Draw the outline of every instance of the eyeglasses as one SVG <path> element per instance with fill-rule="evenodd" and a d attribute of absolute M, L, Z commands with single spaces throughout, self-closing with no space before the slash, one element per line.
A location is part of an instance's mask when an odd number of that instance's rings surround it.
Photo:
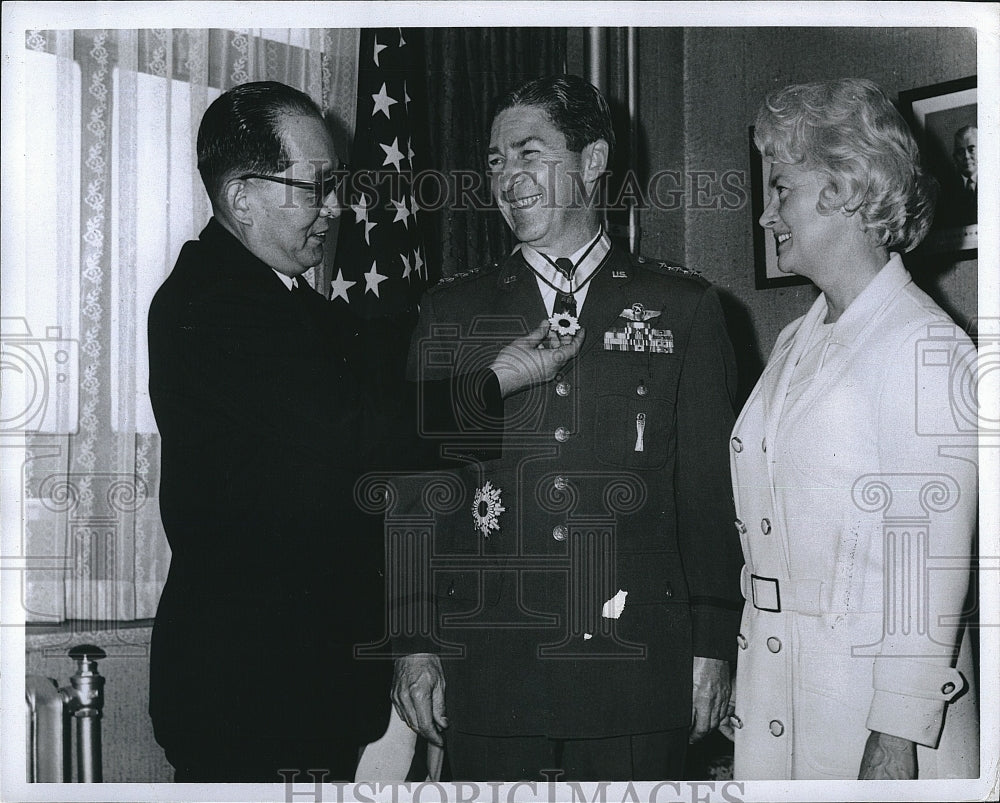
<path fill-rule="evenodd" d="M 295 179 L 289 177 L 250 173 L 240 175 L 237 179 L 242 180 L 253 178 L 282 184 L 310 191 L 310 208 L 323 208 L 326 198 L 332 193 L 339 193 L 340 188 L 349 173 L 349 166 L 342 162 L 337 171 L 321 177 L 318 182 Z"/>

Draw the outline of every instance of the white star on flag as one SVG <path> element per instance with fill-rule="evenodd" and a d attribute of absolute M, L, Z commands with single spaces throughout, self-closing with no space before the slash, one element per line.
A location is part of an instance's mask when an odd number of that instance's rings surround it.
<path fill-rule="evenodd" d="M 404 268 L 403 272 L 402 277 L 409 281 L 412 269 L 409 259 L 406 255 L 400 254 L 400 257 L 403 263 Z"/>
<path fill-rule="evenodd" d="M 396 210 L 396 214 L 393 223 L 402 221 L 405 226 L 410 213 L 405 200 L 399 201 L 392 199 L 391 202 Z"/>
<path fill-rule="evenodd" d="M 354 213 L 357 222 L 364 225 L 364 235 L 366 244 L 370 245 L 369 233 L 379 224 L 369 221 L 368 216 L 368 211 L 369 207 L 367 195 L 361 194 L 356 204 L 352 204 L 351 208 Z"/>
<path fill-rule="evenodd" d="M 412 148 L 412 142 L 408 141 L 407 146 L 407 157 L 411 164 L 413 163 L 413 159 L 415 154 Z"/>
<path fill-rule="evenodd" d="M 386 89 L 386 84 L 383 82 L 379 93 L 372 95 L 374 106 L 372 114 L 373 118 L 379 112 L 383 113 L 388 120 L 390 117 L 389 107 L 396 104 L 398 102 L 388 95 Z"/>
<path fill-rule="evenodd" d="M 373 261 L 370 271 L 364 274 L 366 283 L 365 293 L 372 292 L 378 298 L 380 297 L 379 290 L 379 284 L 387 279 L 388 277 L 377 272 L 377 263 Z"/>
<path fill-rule="evenodd" d="M 330 300 L 332 301 L 338 297 L 342 298 L 345 302 L 350 303 L 347 292 L 351 286 L 358 283 L 355 281 L 349 281 L 344 279 L 342 269 L 339 269 L 336 277 L 331 284 L 331 293 Z"/>
<path fill-rule="evenodd" d="M 380 143 L 380 147 L 386 152 L 386 158 L 382 166 L 393 164 L 397 172 L 401 172 L 400 163 L 404 158 L 404 154 L 398 149 L 398 137 L 395 137 L 390 147 Z"/>
<path fill-rule="evenodd" d="M 404 81 L 404 105 L 408 113 L 409 109 L 409 103 L 412 101 L 408 93 L 406 81 Z"/>
<path fill-rule="evenodd" d="M 406 45 L 406 42 L 403 36 L 402 31 L 400 28 L 399 39 L 399 45 L 397 45 L 401 48 Z"/>
<path fill-rule="evenodd" d="M 414 196 L 410 195 L 410 214 L 413 218 L 415 223 L 416 223 L 417 212 L 419 211 L 419 207 Z"/>
<path fill-rule="evenodd" d="M 418 277 L 425 278 L 426 277 L 423 271 L 424 263 L 421 257 L 419 247 L 414 253 L 414 272 L 417 272 Z"/>
<path fill-rule="evenodd" d="M 379 56 L 380 52 L 388 47 L 387 45 L 381 45 L 377 42 L 377 36 L 374 40 L 374 52 L 373 56 L 374 62 L 376 66 L 380 66 L 379 60 Z"/>

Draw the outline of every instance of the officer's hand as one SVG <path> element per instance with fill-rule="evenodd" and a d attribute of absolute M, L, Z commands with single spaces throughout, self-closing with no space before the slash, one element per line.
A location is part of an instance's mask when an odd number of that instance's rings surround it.
<path fill-rule="evenodd" d="M 498 378 L 502 396 L 506 397 L 530 386 L 552 380 L 568 361 L 578 354 L 586 334 L 582 328 L 572 337 L 557 337 L 551 332 L 548 320 L 544 320 L 533 332 L 515 340 L 501 351 L 491 367 Z"/>
<path fill-rule="evenodd" d="M 693 682 L 692 721 L 689 739 L 691 743 L 699 740 L 717 728 L 727 714 L 731 691 L 730 669 L 728 661 L 724 660 L 695 656 L 693 660 Z"/>
<path fill-rule="evenodd" d="M 433 744 L 443 747 L 443 741 L 440 731 L 448 726 L 444 702 L 445 682 L 440 660 L 436 655 L 421 653 L 397 658 L 394 665 L 394 677 L 391 698 L 395 709 L 410 728 Z"/>

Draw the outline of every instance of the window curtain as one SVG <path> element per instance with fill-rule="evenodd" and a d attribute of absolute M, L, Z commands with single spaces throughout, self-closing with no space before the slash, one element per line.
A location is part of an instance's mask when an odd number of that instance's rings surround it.
<path fill-rule="evenodd" d="M 126 30 L 27 31 L 26 39 L 25 180 L 23 297 L 4 305 L 5 396 L 23 401 L 3 414 L 4 434 L 22 436 L 20 487 L 25 620 L 52 623 L 72 620 L 84 631 L 113 628 L 113 623 L 153 617 L 169 563 L 169 550 L 160 524 L 158 502 L 159 440 L 147 393 L 146 315 L 154 292 L 169 273 L 183 242 L 195 238 L 210 217 L 210 207 L 196 168 L 195 148 L 198 124 L 207 106 L 227 88 L 253 80 L 278 80 L 308 92 L 327 112 L 344 154 L 353 130 L 357 79 L 358 31 L 345 29 L 271 30 L 164 29 Z M 309 277 L 318 288 L 329 286 L 326 263 Z M 5 270 L 15 261 L 5 253 Z"/>
<path fill-rule="evenodd" d="M 424 54 L 427 78 L 427 108 L 433 111 L 429 131 L 431 164 L 448 175 L 455 171 L 473 171 L 484 181 L 477 195 L 489 198 L 484 179 L 492 103 L 497 97 L 529 79 L 566 71 L 567 35 L 565 28 L 426 28 Z M 454 203 L 454 196 L 447 203 L 425 215 L 425 237 L 429 264 L 447 277 L 459 271 L 484 267 L 496 260 L 504 259 L 514 245 L 506 225 L 494 205 L 486 212 Z"/>

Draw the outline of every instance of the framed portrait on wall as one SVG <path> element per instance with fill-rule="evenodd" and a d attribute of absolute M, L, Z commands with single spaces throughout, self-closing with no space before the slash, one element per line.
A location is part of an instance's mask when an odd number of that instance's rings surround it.
<path fill-rule="evenodd" d="M 807 278 L 795 274 L 782 272 L 778 266 L 777 248 L 775 239 L 771 231 L 760 226 L 759 220 L 767 204 L 770 174 L 770 163 L 763 159 L 754 142 L 754 127 L 748 129 L 749 138 L 751 191 L 751 204 L 753 240 L 755 265 L 755 289 L 768 289 L 810 283 Z"/>
<path fill-rule="evenodd" d="M 925 165 L 939 181 L 939 193 L 932 229 L 918 251 L 926 255 L 946 255 L 959 259 L 975 258 L 978 246 L 977 80 L 976 75 L 948 82 L 901 92 L 899 96 L 900 109 L 910 125 L 919 145 Z"/>

